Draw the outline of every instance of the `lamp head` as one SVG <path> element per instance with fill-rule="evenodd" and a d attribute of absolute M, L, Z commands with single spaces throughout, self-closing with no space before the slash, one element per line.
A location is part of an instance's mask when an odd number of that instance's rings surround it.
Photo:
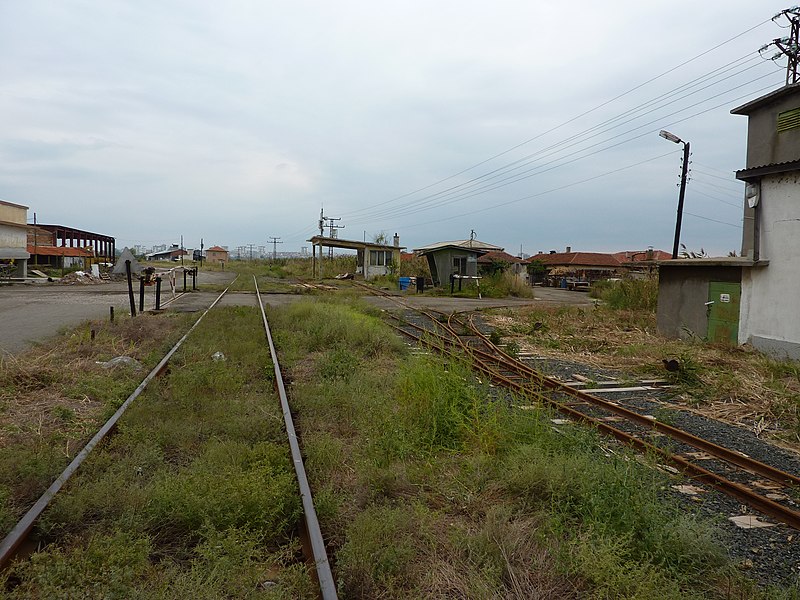
<path fill-rule="evenodd" d="M 661 130 L 659 133 L 659 136 L 675 143 L 682 143 L 682 140 L 677 136 L 665 130 Z"/>

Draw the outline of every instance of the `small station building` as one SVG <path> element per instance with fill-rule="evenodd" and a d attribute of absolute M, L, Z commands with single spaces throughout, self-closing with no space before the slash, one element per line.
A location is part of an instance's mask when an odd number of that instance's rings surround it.
<path fill-rule="evenodd" d="M 322 278 L 324 269 L 323 248 L 355 250 L 357 261 L 356 274 L 367 280 L 389 274 L 399 267 L 401 259 L 401 251 L 406 248 L 400 245 L 399 235 L 395 234 L 392 245 L 373 242 L 348 240 L 333 237 L 315 236 L 308 240 L 312 245 L 312 276 Z"/>
<path fill-rule="evenodd" d="M 478 258 L 490 252 L 502 252 L 505 248 L 472 239 L 440 242 L 414 249 L 415 255 L 427 258 L 434 286 L 441 286 L 449 283 L 451 275 L 466 277 L 478 277 Z"/>

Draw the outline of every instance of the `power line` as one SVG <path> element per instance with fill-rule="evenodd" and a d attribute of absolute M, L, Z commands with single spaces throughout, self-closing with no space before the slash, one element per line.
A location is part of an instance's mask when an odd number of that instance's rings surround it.
<path fill-rule="evenodd" d="M 429 189 L 463 174 L 471 170 L 509 153 L 523 146 L 565 126 L 610 104 L 655 81 L 693 62 L 771 21 L 771 19 L 767 19 L 750 28 L 677 65 L 590 109 L 526 140 L 443 179 L 415 190 L 372 205 L 372 209 L 385 205 Z"/>
<path fill-rule="evenodd" d="M 482 213 L 515 203 L 540 197 L 555 192 L 570 188 L 639 166 L 659 159 L 674 154 L 674 150 L 666 153 L 609 171 L 587 178 L 537 193 L 476 210 L 468 212 L 463 212 L 455 216 L 403 226 L 412 228 L 423 225 L 442 222 L 465 216 L 469 216 Z"/>
<path fill-rule="evenodd" d="M 421 206 L 411 210 L 407 207 L 399 207 L 380 212 L 369 217 L 355 220 L 354 224 L 371 222 L 373 219 L 412 214 L 432 210 L 497 189 L 576 162 L 605 151 L 657 132 L 659 128 L 649 130 L 616 143 L 608 145 L 588 153 L 567 160 L 563 159 L 596 147 L 653 124 L 661 121 L 661 119 L 654 120 L 581 149 L 566 156 L 544 163 L 494 184 L 485 185 L 470 192 L 455 196 L 439 198 L 434 202 L 428 202 L 428 206 Z M 751 96 L 752 92 L 748 93 L 733 99 L 729 99 L 722 103 L 700 111 L 686 117 L 661 125 L 668 127 L 720 108 L 730 103 Z M 739 88 L 733 88 L 690 106 L 694 107 Z M 756 93 L 774 87 L 774 82 L 755 92 Z M 682 111 L 677 111 L 665 117 L 674 116 Z M 559 160 L 564 161 L 556 164 Z"/>
<path fill-rule="evenodd" d="M 558 147 L 567 148 L 580 144 L 582 140 L 591 139 L 653 112 L 687 98 L 761 64 L 757 63 L 734 74 L 680 97 L 652 108 L 652 105 L 676 95 L 724 72 L 732 69 L 731 65 L 740 66 L 741 61 L 748 62 L 759 59 L 757 54 L 749 53 L 741 57 L 692 80 L 667 93 L 656 97 L 560 141 L 462 183 L 411 201 L 404 205 L 406 209 L 416 205 L 424 204 L 428 200 L 454 192 L 460 188 L 473 187 L 483 180 L 497 178 L 532 163 L 532 158 L 544 154 L 548 156 L 555 154 Z M 384 202 L 351 212 L 346 216 L 350 217 L 369 211 L 372 215 L 376 215 L 374 208 L 387 203 Z M 633 115 L 638 112 L 642 113 L 637 116 L 630 118 L 591 136 L 586 135 L 605 126 Z M 721 93 L 723 94 L 740 89 L 742 84 Z M 388 211 L 391 213 L 397 210 L 396 206 L 377 213 Z M 742 85 L 748 85 L 770 74 L 747 82 Z M 721 95 L 719 94 L 703 101 L 707 101 Z M 697 103 L 683 109 L 690 108 L 699 104 Z M 671 116 L 681 111 L 677 111 L 666 116 Z M 641 112 L 650 106 L 650 110 Z"/>
<path fill-rule="evenodd" d="M 739 229 L 741 228 L 741 224 L 735 224 L 703 216 L 684 211 L 685 215 L 693 216 L 693 217 L 729 226 Z"/>

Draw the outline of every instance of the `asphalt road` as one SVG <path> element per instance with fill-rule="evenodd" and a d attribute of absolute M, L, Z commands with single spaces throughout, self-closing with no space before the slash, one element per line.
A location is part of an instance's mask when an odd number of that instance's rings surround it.
<path fill-rule="evenodd" d="M 108 318 L 111 305 L 118 315 L 128 314 L 130 309 L 126 283 L 122 282 L 105 282 L 97 285 L 21 284 L 0 286 L 0 354 L 21 352 L 35 343 L 51 337 L 64 328 L 71 328 L 89 320 Z M 444 312 L 477 310 L 482 308 L 511 307 L 543 303 L 552 304 L 591 305 L 592 301 L 585 293 L 549 288 L 535 288 L 536 299 L 466 299 L 409 294 L 403 297 L 413 306 L 439 310 Z M 208 306 L 219 293 L 195 292 L 181 296 L 166 305 L 166 309 L 178 312 L 203 310 Z M 198 277 L 198 285 L 230 282 L 235 275 L 229 272 L 201 272 Z M 220 305 L 256 305 L 255 293 L 228 293 Z M 278 306 L 313 296 L 284 294 L 263 294 L 266 304 Z M 397 306 L 386 298 L 365 296 L 365 300 L 382 308 L 393 309 Z M 145 307 L 150 310 L 154 305 L 153 288 L 148 288 Z M 163 292 L 162 304 L 167 303 L 170 298 L 168 290 Z M 138 308 L 138 289 L 134 299 Z"/>
<path fill-rule="evenodd" d="M 123 282 L 105 282 L 91 285 L 47 283 L 0 285 L 0 353 L 19 353 L 37 342 L 53 336 L 62 329 L 74 327 L 89 320 L 109 317 L 110 307 L 114 306 L 115 314 L 121 315 L 130 313 L 127 285 Z M 197 284 L 230 281 L 235 275 L 228 273 L 200 271 Z M 145 305 L 146 309 L 152 309 L 154 304 L 153 288 L 147 288 Z M 168 289 L 162 291 L 162 303 L 166 302 L 171 296 Z M 177 306 L 182 299 L 207 294 L 187 294 L 174 302 Z M 138 311 L 138 289 L 135 289 L 135 300 Z M 212 300 L 215 295 L 210 293 Z"/>

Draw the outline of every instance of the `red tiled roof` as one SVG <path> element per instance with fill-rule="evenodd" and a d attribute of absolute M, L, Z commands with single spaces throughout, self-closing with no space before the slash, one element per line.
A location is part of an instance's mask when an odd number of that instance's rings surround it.
<path fill-rule="evenodd" d="M 538 254 L 527 259 L 527 262 L 538 261 L 549 266 L 574 266 L 599 267 L 616 268 L 620 266 L 620 261 L 614 255 L 610 254 L 587 252 L 566 252 L 562 253 Z"/>
<path fill-rule="evenodd" d="M 415 257 L 416 256 L 412 253 L 402 252 L 400 254 L 400 258 L 401 262 L 408 262 L 412 261 Z"/>
<path fill-rule="evenodd" d="M 648 257 L 648 250 L 636 250 L 632 251 L 625 251 L 614 253 L 615 258 L 621 263 L 632 262 L 654 261 L 661 260 L 670 260 L 672 257 L 671 253 L 660 250 L 652 250 L 650 255 Z"/>
<path fill-rule="evenodd" d="M 209 248 L 208 247 L 207 251 L 216 252 L 227 252 L 229 251 L 219 246 L 213 246 Z"/>
<path fill-rule="evenodd" d="M 77 247 L 47 246 L 37 245 L 39 246 L 29 245 L 27 247 L 28 253 L 32 255 L 45 256 L 91 257 L 95 256 L 92 251 Z"/>
<path fill-rule="evenodd" d="M 525 262 L 518 257 L 513 256 L 503 251 L 492 251 L 480 256 L 477 260 L 478 263 L 485 264 L 489 264 L 493 262 L 506 262 L 510 264 Z"/>

